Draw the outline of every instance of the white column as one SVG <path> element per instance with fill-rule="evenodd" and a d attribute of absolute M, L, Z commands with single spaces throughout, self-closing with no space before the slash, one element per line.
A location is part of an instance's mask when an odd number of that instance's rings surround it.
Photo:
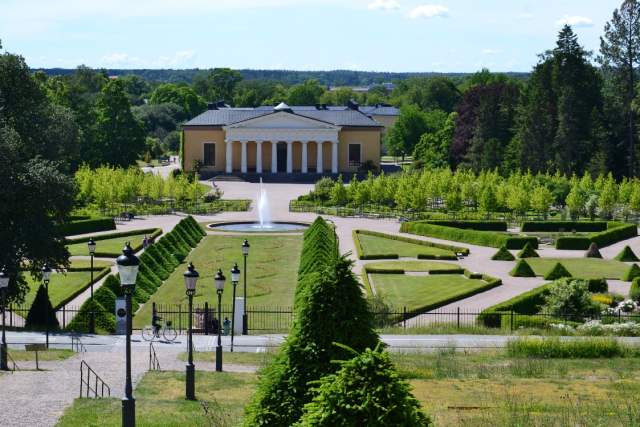
<path fill-rule="evenodd" d="M 301 172 L 304 173 L 308 173 L 308 158 L 307 147 L 308 141 L 301 141 L 302 145 L 302 163 Z"/>
<path fill-rule="evenodd" d="M 256 172 L 258 173 L 262 173 L 262 142 L 264 141 L 256 141 L 257 146 L 256 159 Z"/>
<path fill-rule="evenodd" d="M 226 143 L 226 173 L 232 173 L 233 169 L 233 141 L 225 141 Z"/>
<path fill-rule="evenodd" d="M 271 172 L 273 173 L 277 173 L 278 169 L 277 164 L 277 141 L 271 141 L 272 147 L 272 161 Z"/>
<path fill-rule="evenodd" d="M 334 174 L 338 173 L 338 141 L 332 141 L 332 173 Z"/>
<path fill-rule="evenodd" d="M 288 173 L 292 173 L 293 171 L 292 158 L 292 147 L 293 141 L 286 141 L 287 147 L 287 159 L 286 172 Z"/>
<path fill-rule="evenodd" d="M 323 168 L 322 151 L 322 147 L 323 141 L 317 141 L 317 173 L 323 173 Z"/>
<path fill-rule="evenodd" d="M 240 141 L 242 145 L 241 156 L 241 173 L 247 173 L 247 145 L 248 141 Z"/>

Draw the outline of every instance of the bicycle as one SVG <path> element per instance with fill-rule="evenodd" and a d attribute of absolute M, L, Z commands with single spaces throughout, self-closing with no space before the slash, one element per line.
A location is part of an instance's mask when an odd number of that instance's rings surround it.
<path fill-rule="evenodd" d="M 154 341 L 155 338 L 159 338 L 160 332 L 166 341 L 173 342 L 177 337 L 177 332 L 172 326 L 171 328 L 172 322 L 170 321 L 166 321 L 158 333 L 157 337 L 155 333 L 155 328 L 152 326 L 147 326 L 142 330 L 142 334 L 143 338 L 147 341 Z"/>

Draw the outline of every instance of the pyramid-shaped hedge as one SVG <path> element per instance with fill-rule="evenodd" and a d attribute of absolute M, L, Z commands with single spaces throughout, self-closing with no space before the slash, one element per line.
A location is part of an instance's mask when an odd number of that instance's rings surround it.
<path fill-rule="evenodd" d="M 613 259 L 623 262 L 636 262 L 640 261 L 631 248 L 628 245 L 624 247 L 624 249 Z"/>
<path fill-rule="evenodd" d="M 50 329 L 54 330 L 60 328 L 56 315 L 46 291 L 45 285 L 40 284 L 33 302 L 26 319 L 26 328 L 38 327 L 42 327 L 46 326 L 47 316 Z"/>
<path fill-rule="evenodd" d="M 75 332 L 88 332 L 90 329 L 91 300 L 89 299 L 82 305 L 80 309 L 66 328 L 67 331 L 72 330 Z M 98 301 L 94 301 L 94 307 L 95 323 L 96 329 L 112 332 L 115 332 L 115 314 L 107 311 Z"/>
<path fill-rule="evenodd" d="M 597 246 L 594 242 L 592 242 L 589 248 L 585 254 L 584 253 L 584 258 L 597 258 L 601 259 L 603 258 Z"/>
<path fill-rule="evenodd" d="M 516 259 L 514 255 L 504 246 L 502 246 L 497 253 L 494 254 L 491 258 L 492 260 L 507 261 L 515 261 Z"/>
<path fill-rule="evenodd" d="M 94 292 L 94 300 L 99 303 L 105 310 L 111 313 L 115 313 L 115 301 L 116 295 L 107 287 L 103 285 Z"/>
<path fill-rule="evenodd" d="M 516 265 L 513 270 L 510 271 L 509 274 L 514 277 L 536 277 L 535 273 L 527 262 L 522 258 Z"/>
<path fill-rule="evenodd" d="M 573 277 L 569 271 L 558 261 L 551 270 L 544 275 L 543 280 L 556 280 L 562 278 L 568 278 Z"/>
<path fill-rule="evenodd" d="M 621 278 L 622 281 L 633 281 L 634 278 L 639 277 L 640 277 L 640 267 L 636 264 L 632 264 L 631 266 L 624 274 Z"/>
<path fill-rule="evenodd" d="M 538 253 L 533 248 L 530 243 L 526 243 L 526 244 L 520 253 L 518 253 L 518 257 L 523 259 L 526 258 L 535 258 L 539 257 Z"/>

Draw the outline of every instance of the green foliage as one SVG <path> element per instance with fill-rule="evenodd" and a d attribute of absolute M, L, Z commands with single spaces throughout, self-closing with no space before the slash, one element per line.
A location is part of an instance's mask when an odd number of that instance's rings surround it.
<path fill-rule="evenodd" d="M 393 235 L 367 230 L 354 230 L 353 232 L 354 240 L 358 243 L 356 247 L 360 247 L 360 251 L 362 250 L 359 243 L 357 236 L 359 234 L 369 235 L 389 239 L 407 243 L 419 245 L 428 247 L 432 247 L 451 251 L 455 253 L 461 253 L 467 256 L 470 252 L 468 248 L 460 247 L 437 243 L 400 236 Z M 381 259 L 379 258 L 372 258 L 373 255 L 366 256 L 362 253 L 358 252 L 359 259 Z M 381 255 L 375 255 L 378 257 Z"/>
<path fill-rule="evenodd" d="M 114 275 L 110 273 L 105 280 L 100 288 L 104 287 L 108 289 L 117 297 L 123 297 L 124 295 L 119 279 Z"/>
<path fill-rule="evenodd" d="M 333 258 L 335 257 L 336 252 L 334 231 L 321 217 L 317 217 L 313 224 L 305 231 L 298 276 L 299 282 L 305 276 L 317 272 Z"/>
<path fill-rule="evenodd" d="M 620 280 L 630 282 L 637 277 L 640 277 L 640 267 L 636 264 L 634 262 L 621 278 Z"/>
<path fill-rule="evenodd" d="M 599 304 L 596 308 L 589 294 L 589 283 L 584 280 L 572 280 L 569 278 L 562 278 L 553 282 L 549 288 L 549 292 L 545 299 L 545 303 L 542 309 L 546 313 L 553 314 L 559 316 L 566 314 L 578 314 L 599 313 Z"/>
<path fill-rule="evenodd" d="M 573 277 L 568 271 L 562 264 L 558 262 L 551 270 L 544 275 L 543 280 L 556 280 L 562 278 L 568 278 Z"/>
<path fill-rule="evenodd" d="M 525 259 L 521 259 L 516 265 L 513 270 L 509 272 L 510 275 L 516 277 L 537 277 Z"/>
<path fill-rule="evenodd" d="M 468 230 L 485 231 L 492 231 L 507 232 L 507 223 L 504 221 L 468 221 L 462 220 L 458 221 L 454 220 L 453 221 L 439 220 L 423 220 L 424 223 L 447 227 L 450 227 Z"/>
<path fill-rule="evenodd" d="M 164 280 L 168 279 L 169 275 L 170 275 L 168 271 L 164 269 L 164 267 L 156 262 L 155 258 L 151 256 L 147 251 L 146 251 L 139 256 L 141 263 L 146 264 L 159 278 L 164 281 Z"/>
<path fill-rule="evenodd" d="M 375 347 L 380 339 L 374 331 L 374 319 L 368 308 L 361 286 L 352 271 L 353 262 L 345 257 L 330 257 L 313 272 L 302 276 L 296 292 L 296 304 L 297 316 L 291 333 L 273 363 L 264 370 L 260 383 L 251 403 L 246 407 L 245 426 L 266 425 L 287 427 L 299 420 L 302 414 L 302 407 L 312 399 L 309 383 L 336 372 L 338 368 L 331 360 L 345 360 L 352 353 L 332 343 L 338 343 L 348 346 L 359 352 Z M 318 217 L 314 230 L 306 230 L 305 241 L 327 228 L 326 223 Z"/>
<path fill-rule="evenodd" d="M 66 327 L 67 331 L 73 330 L 75 332 L 89 332 L 90 326 L 91 300 L 87 300 L 80 308 L 76 315 Z M 111 332 L 115 332 L 115 316 L 114 312 L 107 312 L 105 308 L 97 301 L 94 301 L 94 316 L 96 329 Z"/>
<path fill-rule="evenodd" d="M 556 239 L 556 249 L 573 250 L 586 250 L 593 241 L 599 247 L 603 247 L 611 243 L 624 239 L 637 236 L 637 226 L 634 224 L 625 224 L 613 222 L 607 222 L 607 230 L 593 234 L 587 237 L 560 237 Z"/>
<path fill-rule="evenodd" d="M 633 279 L 629 294 L 629 296 L 632 300 L 637 302 L 640 301 L 640 277 L 637 277 Z"/>
<path fill-rule="evenodd" d="M 116 295 L 108 287 L 102 286 L 94 292 L 94 300 L 100 304 L 105 310 L 111 313 L 115 313 L 115 301 Z"/>
<path fill-rule="evenodd" d="M 521 258 L 537 258 L 540 256 L 539 255 L 533 248 L 530 244 L 531 243 L 527 243 L 524 247 L 521 252 L 518 253 L 518 257 Z"/>
<path fill-rule="evenodd" d="M 147 248 L 144 253 L 152 257 L 155 262 L 163 268 L 166 272 L 171 273 L 174 271 L 175 267 L 170 260 L 171 256 L 164 257 L 160 249 L 157 248 L 155 244 L 147 245 Z"/>
<path fill-rule="evenodd" d="M 63 236 L 91 233 L 94 232 L 110 230 L 115 230 L 116 228 L 115 222 L 113 218 L 96 217 L 88 220 L 73 221 L 61 223 L 55 226 L 56 232 Z"/>
<path fill-rule="evenodd" d="M 338 177 L 338 178 L 331 191 L 331 201 L 337 205 L 341 205 L 347 202 L 347 192 L 342 179 L 342 173 Z"/>
<path fill-rule="evenodd" d="M 192 234 L 181 221 L 175 226 L 174 231 L 176 231 L 185 241 L 190 247 L 190 248 L 194 248 L 198 245 Z"/>
<path fill-rule="evenodd" d="M 187 86 L 182 86 L 180 87 L 171 83 L 166 83 L 159 86 L 154 90 L 153 94 L 149 100 L 149 104 L 156 104 L 173 103 L 183 108 L 195 117 L 207 109 L 206 101 L 196 94 L 193 89 Z"/>
<path fill-rule="evenodd" d="M 602 338 L 588 337 L 584 338 L 567 340 L 556 337 L 541 338 L 531 337 L 523 337 L 512 340 L 509 340 L 505 349 L 508 357 L 547 358 L 579 358 L 583 359 L 600 358 L 627 357 L 637 357 L 632 353 L 622 344 L 614 338 Z"/>
<path fill-rule="evenodd" d="M 567 232 L 574 230 L 578 232 L 601 232 L 607 230 L 607 222 L 578 221 L 523 221 L 520 232 L 558 232 L 563 229 Z"/>
<path fill-rule="evenodd" d="M 114 233 L 102 234 L 96 236 L 92 236 L 93 240 L 97 242 L 102 240 L 106 240 L 142 234 L 146 234 L 154 237 L 158 236 L 162 234 L 162 229 L 158 228 L 149 228 L 147 229 L 134 230 L 123 232 L 118 232 Z M 69 245 L 83 243 L 88 243 L 88 237 L 81 237 L 83 238 L 66 239 L 64 244 Z M 73 219 L 73 221 L 88 219 L 91 217 L 78 217 L 78 219 Z M 132 241 L 132 245 L 135 251 L 135 248 Z"/>
<path fill-rule="evenodd" d="M 613 259 L 623 262 L 636 262 L 640 261 L 640 260 L 635 254 L 631 248 L 628 245 L 624 247 L 624 249 Z"/>
<path fill-rule="evenodd" d="M 302 418 L 294 426 L 373 426 L 381 425 L 402 427 L 431 425 L 430 417 L 422 412 L 420 402 L 411 394 L 409 386 L 400 377 L 387 352 L 380 349 L 379 345 L 373 350 L 367 349 L 360 354 L 354 351 L 355 357 L 350 360 L 339 362 L 340 370 L 334 374 L 327 375 L 314 384 L 317 388 L 312 389 L 313 400 L 304 406 Z"/>
<path fill-rule="evenodd" d="M 169 241 L 176 252 L 171 253 L 181 253 L 187 256 L 190 251 L 190 248 L 183 239 L 182 240 L 177 232 L 172 231 L 168 233 L 163 237 Z"/>
<path fill-rule="evenodd" d="M 158 242 L 154 244 L 153 245 L 157 251 L 158 251 L 165 262 L 169 262 L 172 265 L 173 269 L 177 268 L 180 264 L 180 263 L 176 258 L 171 256 L 172 252 L 168 251 L 164 245 L 159 244 L 159 242 Z"/>
<path fill-rule="evenodd" d="M 286 103 L 290 106 L 311 106 L 319 103 L 320 97 L 326 92 L 326 88 L 319 84 L 317 80 L 312 79 L 305 82 L 293 86 L 289 91 Z"/>
<path fill-rule="evenodd" d="M 45 287 L 42 283 L 39 287 L 34 300 L 28 313 L 26 319 L 26 328 L 41 327 L 45 326 L 47 321 L 47 309 L 48 311 L 48 322 L 51 329 L 55 330 L 60 328 L 56 315 L 46 291 Z"/>
<path fill-rule="evenodd" d="M 510 252 L 508 251 L 506 247 L 502 246 L 497 253 L 494 254 L 491 258 L 492 260 L 505 261 L 515 261 L 516 259 L 514 255 Z"/>

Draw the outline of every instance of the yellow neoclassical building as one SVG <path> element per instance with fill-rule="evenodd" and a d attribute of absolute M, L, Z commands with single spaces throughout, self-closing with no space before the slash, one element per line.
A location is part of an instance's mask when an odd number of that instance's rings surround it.
<path fill-rule="evenodd" d="M 186 170 L 192 172 L 191 164 L 198 158 L 205 164 L 200 173 L 205 176 L 221 173 L 288 173 L 295 174 L 356 172 L 363 162 L 370 160 L 379 168 L 380 158 L 381 132 L 385 126 L 390 126 L 399 115 L 398 109 L 384 104 L 364 108 L 351 100 L 348 106 L 335 107 L 322 105 L 290 107 L 283 103 L 277 106 L 264 106 L 256 108 L 229 108 L 222 102 L 210 104 L 207 111 L 184 124 L 184 164 Z"/>

